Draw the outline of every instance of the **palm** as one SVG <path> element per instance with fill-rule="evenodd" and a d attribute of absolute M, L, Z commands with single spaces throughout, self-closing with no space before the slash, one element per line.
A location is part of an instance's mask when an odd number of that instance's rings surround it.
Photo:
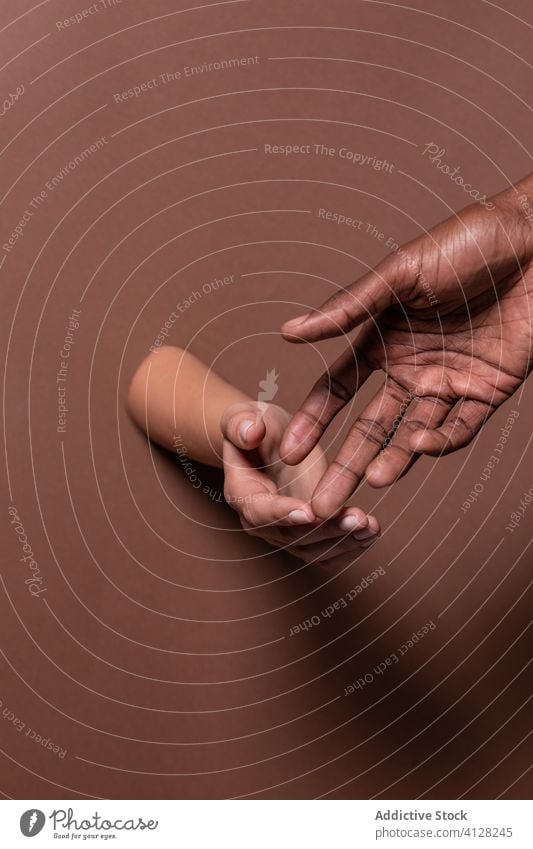
<path fill-rule="evenodd" d="M 285 324 L 285 333 L 290 340 L 317 341 L 362 326 L 357 338 L 317 383 L 288 428 L 281 451 L 287 462 L 298 462 L 315 443 L 327 425 L 375 369 L 386 373 L 384 386 L 356 420 L 340 452 L 317 488 L 312 503 L 318 515 L 326 515 L 354 490 L 365 474 L 371 485 L 388 485 L 408 469 L 419 453 L 439 455 L 466 445 L 483 425 L 489 415 L 514 393 L 531 370 L 533 333 L 533 238 L 530 225 L 517 205 L 514 194 L 496 197 L 492 212 L 480 206 L 469 207 L 390 256 L 373 271 L 305 317 Z"/>
<path fill-rule="evenodd" d="M 406 392 L 416 395 L 421 386 L 434 387 L 435 396 L 451 401 L 463 397 L 484 400 L 497 407 L 514 393 L 528 372 L 532 339 L 530 314 L 533 310 L 532 298 L 520 283 L 496 302 L 487 303 L 473 314 L 467 305 L 439 318 L 401 315 L 394 308 L 385 313 L 369 331 L 364 341 L 365 356 L 375 368 L 380 368 Z"/>
<path fill-rule="evenodd" d="M 432 242 L 423 241 L 413 244 L 412 262 L 404 264 L 408 273 L 416 266 L 418 284 L 402 300 L 402 306 L 394 306 L 382 314 L 364 342 L 365 355 L 408 391 L 414 393 L 420 384 L 438 384 L 438 397 L 451 400 L 466 397 L 489 401 L 491 405 L 499 405 L 515 391 L 528 373 L 532 335 L 533 265 L 523 220 L 515 217 L 504 231 L 497 217 L 487 219 L 476 207 L 463 212 L 458 222 L 447 222 L 434 229 Z M 438 301 L 430 305 L 428 292 Z M 420 287 L 420 280 L 428 282 Z"/>

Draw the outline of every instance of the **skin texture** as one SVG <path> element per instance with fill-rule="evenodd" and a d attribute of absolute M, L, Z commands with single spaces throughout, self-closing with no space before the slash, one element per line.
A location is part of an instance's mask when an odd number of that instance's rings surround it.
<path fill-rule="evenodd" d="M 279 445 L 291 415 L 275 404 L 263 405 L 250 401 L 235 405 L 225 411 L 220 425 L 225 436 L 223 450 L 226 500 L 238 512 L 244 529 L 252 535 L 258 536 L 277 547 L 283 547 L 295 556 L 309 563 L 334 562 L 340 555 L 355 554 L 375 541 L 379 532 L 379 525 L 376 519 L 357 508 L 344 508 L 333 518 L 323 522 L 312 513 L 309 502 L 317 484 L 327 469 L 327 461 L 320 447 L 316 446 L 299 465 L 289 466 L 280 460 Z M 295 511 L 299 514 L 297 527 L 294 527 Z"/>
<path fill-rule="evenodd" d="M 220 429 L 220 421 L 225 409 L 230 405 L 247 400 L 247 396 L 229 384 L 197 358 L 189 352 L 177 347 L 163 346 L 145 358 L 136 371 L 131 381 L 128 393 L 127 406 L 129 413 L 139 427 L 155 442 L 170 451 L 176 451 L 176 436 L 180 438 L 179 446 L 185 445 L 190 457 L 205 464 L 222 468 L 222 435 Z"/>
<path fill-rule="evenodd" d="M 380 390 L 357 418 L 339 452 L 316 487 L 311 502 L 314 512 L 323 519 L 333 514 L 357 488 L 364 476 L 373 487 L 388 486 L 404 474 L 421 454 L 439 456 L 468 445 L 494 411 L 516 391 L 531 371 L 533 331 L 533 177 L 492 198 L 490 204 L 468 207 L 385 259 L 372 271 L 304 317 L 285 323 L 282 333 L 291 342 L 315 341 L 341 335 L 359 326 L 359 332 L 344 353 L 316 383 L 287 428 L 280 450 L 286 463 L 299 463 L 311 451 L 335 415 L 351 400 L 373 370 L 383 370 L 386 378 Z"/>
<path fill-rule="evenodd" d="M 304 562 L 313 563 L 333 562 L 336 557 L 357 554 L 377 539 L 380 529 L 376 519 L 353 507 L 342 508 L 334 519 L 324 521 L 315 516 L 309 504 L 312 493 L 328 466 L 322 451 L 318 446 L 300 464 L 289 466 L 280 460 L 279 444 L 290 417 L 280 406 L 255 403 L 187 351 L 171 346 L 161 348 L 147 357 L 136 370 L 129 387 L 127 408 L 135 423 L 154 441 L 170 451 L 185 447 L 190 459 L 224 468 L 225 496 L 229 505 L 236 510 L 247 533 L 261 538 L 275 546 L 284 548 Z"/>

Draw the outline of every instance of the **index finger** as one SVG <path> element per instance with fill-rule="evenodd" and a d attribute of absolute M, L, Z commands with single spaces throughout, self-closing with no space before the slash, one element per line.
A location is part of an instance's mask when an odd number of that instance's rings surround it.
<path fill-rule="evenodd" d="M 353 397 L 366 380 L 373 370 L 373 366 L 368 362 L 361 349 L 354 345 L 350 346 L 317 381 L 299 409 L 292 418 L 287 427 L 280 446 L 280 455 L 283 461 L 290 465 L 298 464 L 306 457 L 318 442 L 326 429 L 334 418 Z"/>

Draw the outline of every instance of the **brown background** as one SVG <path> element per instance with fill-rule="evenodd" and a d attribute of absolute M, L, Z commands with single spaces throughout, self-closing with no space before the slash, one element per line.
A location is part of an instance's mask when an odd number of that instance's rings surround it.
<path fill-rule="evenodd" d="M 240 532 L 236 515 L 218 500 L 218 474 L 198 468 L 199 479 L 215 488 L 211 496 L 193 488 L 174 459 L 148 445 L 123 414 L 127 381 L 174 308 L 207 281 L 233 274 L 236 282 L 204 295 L 178 318 L 169 341 L 190 348 L 254 396 L 267 368 L 280 372 L 278 400 L 293 410 L 338 343 L 292 348 L 277 335 L 280 323 L 353 279 L 387 252 L 383 242 L 366 233 L 367 222 L 401 243 L 465 205 L 469 198 L 421 153 L 429 141 L 445 149 L 444 159 L 483 194 L 498 191 L 530 170 L 531 8 L 530 0 L 380 2 L 372 0 L 251 0 L 193 5 L 180 0 L 127 0 L 61 31 L 55 22 L 84 9 L 83 2 L 3 0 L 0 13 L 3 97 L 24 84 L 25 93 L 1 119 L 2 244 L 7 240 L 34 196 L 75 156 L 103 135 L 107 145 L 69 173 L 37 210 L 0 269 L 2 359 L 6 362 L 2 540 L 0 786 L 4 796 L 17 798 L 368 797 L 525 797 L 531 793 L 531 594 L 530 510 L 512 535 L 504 529 L 532 482 L 530 439 L 532 384 L 493 418 L 472 448 L 438 462 L 423 459 L 402 483 L 379 493 L 364 486 L 355 501 L 377 513 L 385 530 L 380 542 L 355 563 L 334 571 L 307 568 Z M 177 80 L 117 104 L 112 96 L 161 74 L 225 58 L 258 55 L 260 63 Z M 346 148 L 393 163 L 392 172 L 353 165 L 339 158 L 265 156 L 264 144 L 309 144 Z M 69 365 L 67 433 L 57 434 L 56 378 L 67 321 L 74 307 L 82 311 Z M 309 632 L 289 637 L 290 628 L 336 601 L 379 565 L 387 572 L 353 603 Z M 370 671 L 431 619 L 438 627 L 389 671 L 352 696 L 343 696 L 344 687 Z M 41 570 L 45 594 L 32 599 L 24 582 L 28 573 L 7 510 L 15 504 Z M 499 464 L 467 513 L 460 507 L 477 484 L 511 409 L 520 411 Z M 365 225 L 359 232 L 318 219 L 320 207 L 360 218 Z M 25 735 L 28 727 L 68 752 L 62 759 Z M 11 713 L 26 725 L 18 732 Z"/>

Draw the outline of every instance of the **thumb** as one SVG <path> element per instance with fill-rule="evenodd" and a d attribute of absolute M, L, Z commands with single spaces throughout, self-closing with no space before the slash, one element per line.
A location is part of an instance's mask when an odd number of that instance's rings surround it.
<path fill-rule="evenodd" d="M 225 410 L 221 419 L 221 430 L 224 438 L 238 448 L 245 450 L 251 450 L 258 447 L 265 437 L 266 429 L 263 419 L 256 403 L 251 401 L 232 405 Z"/>
<path fill-rule="evenodd" d="M 351 330 L 368 319 L 376 316 L 391 306 L 401 304 L 402 298 L 409 290 L 407 283 L 416 278 L 416 263 L 414 259 L 403 261 L 407 254 L 403 250 L 401 255 L 395 254 L 388 257 L 372 270 L 348 287 L 339 291 L 323 303 L 322 306 L 285 323 L 282 328 L 282 334 L 289 342 L 314 341 L 341 335 Z"/>

